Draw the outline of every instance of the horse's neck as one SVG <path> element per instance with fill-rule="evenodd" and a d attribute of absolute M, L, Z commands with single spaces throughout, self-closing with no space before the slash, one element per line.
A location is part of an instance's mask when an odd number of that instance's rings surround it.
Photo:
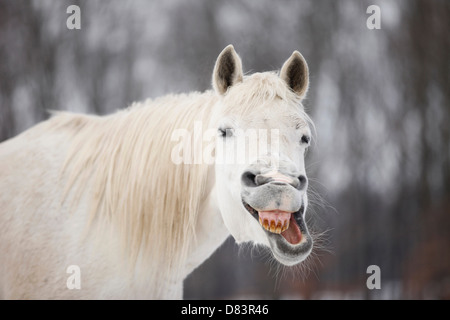
<path fill-rule="evenodd" d="M 214 186 L 208 190 L 211 190 L 205 199 L 201 206 L 197 222 L 195 238 L 191 247 L 192 248 L 186 266 L 186 276 L 201 264 L 223 243 L 230 234 L 224 223 L 217 204 L 216 188 Z"/>

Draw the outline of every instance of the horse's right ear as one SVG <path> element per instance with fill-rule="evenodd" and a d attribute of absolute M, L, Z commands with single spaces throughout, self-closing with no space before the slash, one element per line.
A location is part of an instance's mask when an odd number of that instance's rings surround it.
<path fill-rule="evenodd" d="M 241 60 L 235 51 L 233 45 L 228 45 L 220 54 L 217 60 L 214 68 L 213 77 L 213 86 L 216 92 L 220 94 L 225 94 L 228 88 L 238 82 L 242 82 L 243 76 L 242 65 Z"/>

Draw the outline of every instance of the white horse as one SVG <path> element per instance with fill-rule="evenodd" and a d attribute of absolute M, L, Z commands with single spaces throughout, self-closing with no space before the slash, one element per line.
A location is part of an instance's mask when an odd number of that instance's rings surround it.
<path fill-rule="evenodd" d="M 99 116 L 59 113 L 19 135 L 0 144 L 0 299 L 118 299 L 148 298 L 153 299 L 182 298 L 183 280 L 218 248 L 231 233 L 237 243 L 249 242 L 269 247 L 276 260 L 285 265 L 299 264 L 312 251 L 312 240 L 305 223 L 308 181 L 305 174 L 304 155 L 311 139 L 311 122 L 301 103 L 308 89 L 308 67 L 301 54 L 295 51 L 278 72 L 267 72 L 244 76 L 240 59 L 231 44 L 221 52 L 214 67 L 213 90 L 185 95 L 172 95 L 135 104 L 124 110 L 108 116 Z M 269 130 L 278 134 L 265 140 L 270 144 L 277 140 L 277 150 L 253 153 L 251 146 L 244 147 L 251 154 L 242 161 L 195 161 L 191 164 L 174 162 L 174 155 L 188 155 L 188 149 L 192 146 L 194 157 L 206 142 L 203 133 L 213 127 L 216 136 L 203 152 L 212 155 L 233 152 L 236 141 L 252 128 L 258 133 Z M 181 150 L 175 132 L 191 133 L 187 149 Z M 202 134 L 194 133 L 197 123 L 202 124 Z M 257 136 L 257 142 L 262 144 L 262 138 Z"/>

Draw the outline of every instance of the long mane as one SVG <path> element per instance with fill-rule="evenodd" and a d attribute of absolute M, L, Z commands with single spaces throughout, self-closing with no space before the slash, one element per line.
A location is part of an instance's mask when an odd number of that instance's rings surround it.
<path fill-rule="evenodd" d="M 85 196 L 90 214 L 89 226 L 96 225 L 99 229 L 106 229 L 108 225 L 117 230 L 123 253 L 129 267 L 136 268 L 136 261 L 142 261 L 145 266 L 146 277 L 150 271 L 158 274 L 149 275 L 162 280 L 161 284 L 154 283 L 155 293 L 162 283 L 173 276 L 163 272 L 181 273 L 191 244 L 195 239 L 194 229 L 196 224 L 199 206 L 204 194 L 207 174 L 207 165 L 196 165 L 174 164 L 171 160 L 171 153 L 174 142 L 170 140 L 173 130 L 181 128 L 191 130 L 195 121 L 208 121 L 216 96 L 211 92 L 161 97 L 163 98 L 132 104 L 129 108 L 112 115 L 101 117 L 96 116 L 74 115 L 65 113 L 55 116 L 76 132 L 62 172 L 68 175 L 66 194 L 72 208 Z"/>

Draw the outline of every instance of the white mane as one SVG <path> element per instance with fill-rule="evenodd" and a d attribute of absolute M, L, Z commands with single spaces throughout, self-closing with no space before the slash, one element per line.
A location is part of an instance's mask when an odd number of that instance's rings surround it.
<path fill-rule="evenodd" d="M 214 95 L 209 92 L 202 94 L 195 93 L 189 95 L 167 96 L 154 101 L 148 100 L 142 103 L 135 103 L 127 109 L 105 117 L 64 114 L 57 115 L 55 120 L 64 125 L 73 128 L 75 135 L 63 172 L 70 176 L 66 192 L 72 195 L 72 205 L 78 203 L 83 194 L 89 197 L 91 221 L 90 226 L 95 221 L 97 227 L 106 230 L 108 225 L 118 230 L 126 265 L 133 268 L 139 257 L 145 266 L 145 273 L 160 271 L 157 278 L 168 279 L 161 271 L 183 266 L 190 246 L 195 239 L 195 227 L 200 204 L 203 198 L 207 169 L 206 165 L 174 165 L 170 157 L 173 144 L 170 139 L 173 130 L 179 128 L 191 128 L 195 120 L 207 119 L 215 101 Z"/>

